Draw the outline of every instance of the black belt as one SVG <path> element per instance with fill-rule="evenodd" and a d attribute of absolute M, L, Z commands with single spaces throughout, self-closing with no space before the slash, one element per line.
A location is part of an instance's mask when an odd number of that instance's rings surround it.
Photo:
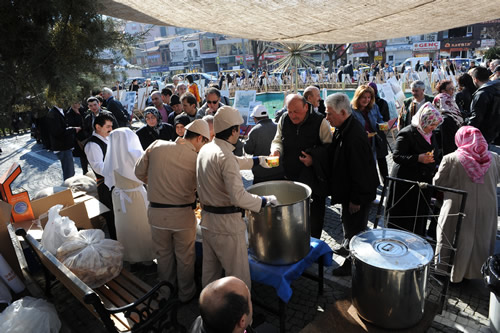
<path fill-rule="evenodd" d="M 170 204 L 164 204 L 152 202 L 150 202 L 150 206 L 153 208 L 177 208 L 192 207 L 194 210 L 196 207 L 196 202 L 187 204 L 172 205 Z"/>
<path fill-rule="evenodd" d="M 204 206 L 203 204 L 202 209 L 208 212 L 216 214 L 227 214 L 240 213 L 244 215 L 245 210 L 242 208 L 234 206 L 229 206 L 217 207 L 205 205 Z"/>

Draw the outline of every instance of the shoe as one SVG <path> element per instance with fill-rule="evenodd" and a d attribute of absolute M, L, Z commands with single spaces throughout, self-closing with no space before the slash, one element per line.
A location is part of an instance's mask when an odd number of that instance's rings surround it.
<path fill-rule="evenodd" d="M 340 246 L 333 249 L 333 253 L 340 256 L 345 257 L 349 256 L 350 254 L 349 250 L 342 246 Z"/>
<path fill-rule="evenodd" d="M 333 276 L 350 276 L 352 273 L 351 266 L 351 262 L 350 260 L 346 260 L 343 265 L 333 270 L 332 273 Z"/>

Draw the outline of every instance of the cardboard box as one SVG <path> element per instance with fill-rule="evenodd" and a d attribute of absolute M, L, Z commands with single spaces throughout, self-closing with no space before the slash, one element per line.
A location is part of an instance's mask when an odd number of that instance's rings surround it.
<path fill-rule="evenodd" d="M 78 229 L 92 229 L 97 227 L 92 224 L 91 220 L 108 211 L 108 208 L 93 197 L 80 192 L 73 194 L 70 189 L 56 193 L 50 196 L 32 201 L 31 204 L 35 217 L 40 219 L 42 227 L 44 227 L 48 220 L 47 211 L 56 204 L 61 204 L 65 207 L 60 211 L 60 215 L 69 217 L 75 224 Z"/>
<path fill-rule="evenodd" d="M 65 207 L 60 211 L 60 215 L 69 217 L 75 224 L 78 229 L 89 229 L 102 228 L 103 226 L 99 219 L 101 214 L 109 211 L 109 209 L 92 196 L 87 195 L 83 192 L 73 194 L 70 189 L 46 197 L 35 200 L 30 203 L 36 220 L 16 222 L 14 228 L 23 228 L 32 236 L 37 240 L 41 240 L 44 227 L 48 220 L 48 210 L 53 206 L 57 204 L 61 204 Z M 10 204 L 0 200 L 0 252 L 19 277 L 23 277 L 21 270 L 7 227 L 10 222 L 12 207 Z M 39 218 L 40 224 L 38 223 Z"/>
<path fill-rule="evenodd" d="M 0 201 L 0 252 L 7 262 L 18 276 L 23 280 L 23 275 L 20 267 L 18 261 L 14 247 L 13 247 L 11 238 L 7 229 L 7 225 L 11 223 L 10 221 L 11 215 L 12 206 L 4 201 Z"/>

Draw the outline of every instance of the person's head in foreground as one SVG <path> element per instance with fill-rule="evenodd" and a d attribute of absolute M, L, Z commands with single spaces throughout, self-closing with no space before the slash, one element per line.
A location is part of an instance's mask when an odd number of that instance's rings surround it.
<path fill-rule="evenodd" d="M 253 311 L 250 293 L 244 282 L 237 278 L 230 276 L 215 281 L 207 285 L 201 293 L 199 302 L 200 312 L 204 327 L 207 333 L 228 333 L 245 332 L 245 330 L 252 322 Z"/>

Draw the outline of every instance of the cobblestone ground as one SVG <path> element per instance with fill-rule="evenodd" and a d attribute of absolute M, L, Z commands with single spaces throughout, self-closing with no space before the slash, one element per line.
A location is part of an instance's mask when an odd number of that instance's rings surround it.
<path fill-rule="evenodd" d="M 0 174 L 3 174 L 15 161 L 21 165 L 22 173 L 14 183 L 11 189 L 24 188 L 33 196 L 37 191 L 48 187 L 57 186 L 62 183 L 62 173 L 59 161 L 53 153 L 45 150 L 31 138 L 29 134 L 0 138 L 0 148 L 4 151 L 0 155 Z M 436 316 L 432 325 L 427 332 L 489 332 L 488 321 L 489 293 L 480 279 L 457 285 L 451 285 L 448 291 L 446 303 L 443 313 Z M 323 295 L 319 296 L 317 282 L 301 277 L 292 284 L 293 295 L 287 306 L 286 332 L 299 332 L 319 314 L 328 309 L 337 300 L 349 297 L 351 281 L 351 277 L 332 277 L 331 272 L 343 259 L 334 255 L 334 266 L 325 268 L 325 286 Z M 104 332 L 103 328 L 93 316 L 60 285 L 56 285 L 50 300 L 54 302 L 62 319 L 67 325 L 66 331 L 87 333 L 92 332 Z M 340 218 L 341 206 L 327 206 L 325 224 L 322 239 L 332 248 L 343 239 Z M 279 320 L 277 315 L 271 313 L 256 305 L 254 310 L 263 320 L 256 330 L 261 333 L 278 332 Z M 277 308 L 278 304 L 276 293 L 269 286 L 254 284 L 252 290 L 253 299 Z M 193 301 L 179 309 L 179 319 L 187 328 L 198 314 L 197 302 Z M 156 282 L 156 275 L 146 275 L 142 272 L 135 273 L 151 285 Z M 250 172 L 242 172 L 245 185 L 250 185 L 252 176 Z M 377 208 L 373 205 L 370 216 L 370 226 L 372 228 Z M 82 174 L 78 160 L 75 160 L 76 174 Z M 314 264 L 308 271 L 313 274 L 317 273 L 317 268 Z M 388 155 L 389 168 L 392 160 Z M 497 253 L 500 250 L 497 241 Z M 37 277 L 40 282 L 43 278 Z"/>

